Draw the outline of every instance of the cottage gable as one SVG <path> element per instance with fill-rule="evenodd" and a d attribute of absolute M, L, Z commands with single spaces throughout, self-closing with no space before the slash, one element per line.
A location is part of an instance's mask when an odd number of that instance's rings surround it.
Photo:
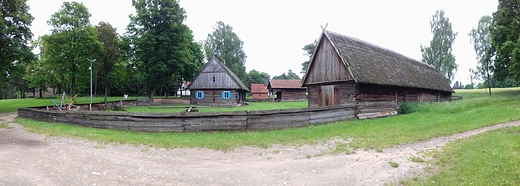
<path fill-rule="evenodd" d="M 250 91 L 233 72 L 228 68 L 214 55 L 205 65 L 199 73 L 191 83 L 188 88 L 191 89 L 226 89 L 241 90 L 245 90 Z"/>

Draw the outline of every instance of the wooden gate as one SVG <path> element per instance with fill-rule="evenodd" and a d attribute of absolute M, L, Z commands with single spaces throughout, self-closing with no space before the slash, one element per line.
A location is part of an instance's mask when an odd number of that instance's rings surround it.
<path fill-rule="evenodd" d="M 320 107 L 325 106 L 329 106 L 338 105 L 340 101 L 339 87 L 338 87 L 334 85 L 329 85 L 325 86 L 320 86 L 318 89 L 318 106 Z"/>

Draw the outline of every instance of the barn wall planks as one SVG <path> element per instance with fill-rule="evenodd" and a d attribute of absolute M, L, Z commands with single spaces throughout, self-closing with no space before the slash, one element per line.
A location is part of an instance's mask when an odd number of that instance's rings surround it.
<path fill-rule="evenodd" d="M 264 111 L 216 113 L 202 113 L 198 112 L 190 113 L 129 113 L 125 112 L 81 111 L 69 111 L 47 110 L 35 108 L 20 108 L 17 114 L 21 117 L 51 122 L 64 123 L 87 127 L 114 129 L 151 132 L 158 131 L 175 131 L 184 132 L 205 131 L 228 130 L 260 130 L 299 127 L 315 124 L 346 120 L 355 118 L 355 107 L 352 105 L 341 105 L 321 108 L 308 108 Z"/>

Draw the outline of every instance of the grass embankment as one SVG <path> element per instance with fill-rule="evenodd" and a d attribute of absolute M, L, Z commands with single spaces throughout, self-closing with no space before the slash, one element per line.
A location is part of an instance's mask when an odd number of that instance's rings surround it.
<path fill-rule="evenodd" d="M 401 184 L 408 185 L 520 185 L 520 127 L 510 127 L 482 133 L 478 135 L 463 139 L 457 140 L 445 146 L 440 150 L 428 153 L 433 158 L 430 163 L 436 166 L 432 170 L 431 168 L 429 177 L 423 178 L 418 177 L 401 181 Z M 517 107 L 520 102 L 519 88 L 513 89 L 496 89 L 492 98 L 479 96 L 482 90 L 462 91 L 460 93 L 469 99 L 481 102 L 474 105 L 488 110 L 492 115 L 484 117 L 505 118 L 504 114 L 499 114 L 505 108 Z M 471 120 L 477 122 L 486 121 L 483 117 L 477 116 Z M 513 120 L 518 113 L 514 113 L 508 112 Z"/>
<path fill-rule="evenodd" d="M 36 98 L 20 99 L 16 99 L 0 100 L 0 113 L 2 113 L 17 112 L 18 108 L 32 107 L 45 106 L 53 106 L 53 104 L 51 100 L 55 100 L 58 105 L 61 101 L 61 97 L 57 98 Z M 90 103 L 90 97 L 77 97 L 75 104 L 86 104 Z M 105 97 L 93 97 L 93 103 L 99 103 L 103 101 Z M 118 101 L 124 99 L 121 97 L 107 97 L 107 101 Z M 68 102 L 73 98 L 69 96 L 67 100 L 64 101 L 68 103 Z"/>
<path fill-rule="evenodd" d="M 488 132 L 464 139 L 458 140 L 447 145 L 442 150 L 433 153 L 433 163 L 437 168 L 430 177 L 404 181 L 405 185 L 520 185 L 520 127 L 510 127 Z"/>
<path fill-rule="evenodd" d="M 54 124 L 18 118 L 16 121 L 22 124 L 31 131 L 53 135 L 75 136 L 103 142 L 109 142 L 147 145 L 157 147 L 173 148 L 178 147 L 204 147 L 214 149 L 230 150 L 240 146 L 252 146 L 267 147 L 273 144 L 285 144 L 289 145 L 310 144 L 330 139 L 336 137 L 353 140 L 348 145 L 353 148 L 360 148 L 379 149 L 401 144 L 411 143 L 432 138 L 437 136 L 448 135 L 495 124 L 520 119 L 520 98 L 520 89 L 495 89 L 494 95 L 490 98 L 484 90 L 460 91 L 455 95 L 463 96 L 462 100 L 450 102 L 436 103 L 420 105 L 417 112 L 410 114 L 378 119 L 348 121 L 329 124 L 311 126 L 300 128 L 269 131 L 231 132 L 230 131 L 218 132 L 174 133 L 148 133 L 102 129 L 87 128 L 61 124 Z M 233 108 L 217 108 L 220 112 L 240 107 Z M 281 103 L 271 103 L 267 102 L 266 105 L 274 104 L 290 104 L 285 102 Z M 253 104 L 242 108 L 255 105 Z"/>

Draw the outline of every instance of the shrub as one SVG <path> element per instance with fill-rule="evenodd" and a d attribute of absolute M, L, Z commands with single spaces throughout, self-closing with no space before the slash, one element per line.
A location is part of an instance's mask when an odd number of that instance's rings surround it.
<path fill-rule="evenodd" d="M 404 102 L 403 105 L 402 103 L 398 109 L 398 113 L 401 114 L 408 114 L 416 112 L 419 104 L 418 102 Z"/>

